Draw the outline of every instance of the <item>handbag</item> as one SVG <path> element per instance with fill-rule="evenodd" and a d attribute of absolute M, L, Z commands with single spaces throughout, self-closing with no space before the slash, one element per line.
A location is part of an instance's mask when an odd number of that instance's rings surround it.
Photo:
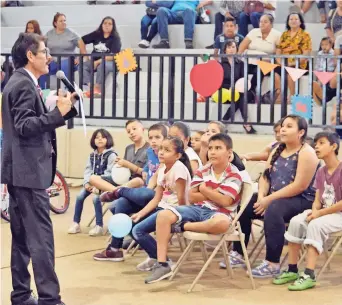
<path fill-rule="evenodd" d="M 246 1 L 244 9 L 244 12 L 248 15 L 249 15 L 254 12 L 263 13 L 264 11 L 264 4 L 260 1 Z"/>

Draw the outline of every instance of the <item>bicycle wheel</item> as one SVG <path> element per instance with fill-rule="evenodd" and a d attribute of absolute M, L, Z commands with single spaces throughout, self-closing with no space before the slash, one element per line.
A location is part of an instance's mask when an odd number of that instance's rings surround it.
<path fill-rule="evenodd" d="M 50 210 L 57 214 L 62 214 L 66 212 L 69 207 L 70 201 L 70 193 L 69 188 L 65 179 L 63 175 L 57 170 L 53 184 L 47 189 L 47 192 L 50 198 Z"/>
<path fill-rule="evenodd" d="M 10 222 L 9 207 L 9 195 L 8 193 L 5 185 L 1 184 L 0 194 L 1 204 L 1 218 L 7 221 L 8 222 Z"/>

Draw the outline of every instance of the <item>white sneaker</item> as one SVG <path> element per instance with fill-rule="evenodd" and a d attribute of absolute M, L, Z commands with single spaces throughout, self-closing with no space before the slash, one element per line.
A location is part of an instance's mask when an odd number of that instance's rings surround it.
<path fill-rule="evenodd" d="M 149 48 L 150 44 L 150 42 L 146 40 L 141 40 L 138 45 L 140 48 Z"/>
<path fill-rule="evenodd" d="M 102 227 L 98 225 L 97 225 L 89 231 L 89 236 L 102 236 L 103 234 L 103 227 Z"/>
<path fill-rule="evenodd" d="M 136 269 L 143 272 L 147 271 L 151 271 L 153 266 L 155 265 L 153 264 L 157 263 L 157 260 L 155 259 L 149 258 L 151 257 L 147 257 L 147 259 L 141 263 L 137 265 Z"/>
<path fill-rule="evenodd" d="M 81 232 L 81 228 L 79 224 L 74 222 L 68 230 L 68 234 L 76 234 Z"/>

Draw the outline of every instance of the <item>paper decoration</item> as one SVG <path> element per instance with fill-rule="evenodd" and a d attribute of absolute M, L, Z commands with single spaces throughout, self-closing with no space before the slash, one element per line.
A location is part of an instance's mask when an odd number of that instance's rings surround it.
<path fill-rule="evenodd" d="M 326 72 L 314 71 L 314 73 L 316 76 L 324 86 L 325 85 L 336 75 L 336 72 Z"/>
<path fill-rule="evenodd" d="M 257 64 L 260 68 L 263 74 L 265 75 L 269 73 L 274 70 L 277 66 L 279 66 L 280 65 L 270 63 L 265 61 L 258 60 L 256 63 L 257 63 Z"/>
<path fill-rule="evenodd" d="M 285 67 L 286 71 L 287 71 L 294 82 L 295 82 L 305 74 L 308 70 L 301 69 L 289 67 Z"/>
<path fill-rule="evenodd" d="M 207 62 L 210 58 L 210 54 L 203 54 L 201 57 L 201 59 L 205 62 Z"/>
<path fill-rule="evenodd" d="M 193 90 L 197 93 L 205 97 L 209 97 L 221 87 L 223 79 L 224 73 L 223 69 L 220 63 L 215 60 L 210 60 L 206 63 L 196 64 L 191 70 L 190 75 L 190 80 Z"/>
<path fill-rule="evenodd" d="M 240 79 L 236 81 L 235 86 L 235 90 L 241 93 L 245 93 L 244 92 L 245 83 L 244 78 L 240 78 Z M 248 80 L 247 82 L 248 86 L 247 91 L 250 90 L 251 86 L 251 81 L 249 77 L 249 74 L 248 76 Z"/>
<path fill-rule="evenodd" d="M 312 117 L 312 97 L 310 96 L 295 95 L 291 97 L 292 111 L 293 114 L 301 116 L 307 119 L 311 119 Z"/>
<path fill-rule="evenodd" d="M 121 74 L 126 74 L 129 72 L 134 71 L 137 67 L 136 59 L 135 57 L 132 49 L 125 49 L 114 56 L 115 61 L 118 69 Z"/>

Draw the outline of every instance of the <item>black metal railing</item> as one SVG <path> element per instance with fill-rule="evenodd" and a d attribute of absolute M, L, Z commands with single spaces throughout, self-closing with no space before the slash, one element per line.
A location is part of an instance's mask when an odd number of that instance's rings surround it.
<path fill-rule="evenodd" d="M 85 114 L 87 119 L 106 119 L 125 120 L 135 118 L 152 121 L 168 120 L 170 121 L 179 120 L 195 122 L 207 122 L 211 120 L 222 120 L 224 108 L 228 108 L 222 102 L 222 92 L 219 93 L 219 102 L 213 105 L 208 97 L 203 104 L 197 102 L 197 93 L 192 90 L 189 80 L 189 72 L 194 65 L 201 62 L 202 54 L 155 54 L 135 54 L 138 67 L 135 71 L 120 77 L 114 60 L 111 62 L 112 78 L 110 85 L 104 81 L 100 84 L 101 98 L 94 98 L 95 74 L 93 65 L 95 56 L 99 58 L 99 54 L 77 55 L 73 54 L 53 55 L 57 60 L 57 66 L 61 70 L 63 60 L 68 60 L 68 70 L 66 74 L 71 81 L 76 80 L 80 88 L 84 87 L 83 81 L 84 77 L 83 69 L 86 55 L 91 61 L 90 82 L 89 86 L 90 98 L 85 100 Z M 285 68 L 288 57 L 295 58 L 295 67 L 299 68 L 300 59 L 306 58 L 308 73 L 306 77 L 295 83 L 295 94 L 299 94 L 301 84 L 307 82 L 307 91 L 304 95 L 312 95 L 314 76 L 314 60 L 318 57 L 299 55 L 294 56 L 284 55 L 279 56 L 273 55 L 268 56 L 262 55 L 235 55 L 244 60 L 244 75 L 248 75 L 250 59 L 267 60 L 271 63 L 276 63 L 278 58 L 281 64 L 280 105 L 275 104 L 275 71 L 270 72 L 269 90 L 270 94 L 270 105 L 262 104 L 262 92 L 261 71 L 258 65 L 256 71 L 257 78 L 255 91 L 254 106 L 249 103 L 247 92 L 248 78 L 244 77 L 244 95 L 243 106 L 246 114 L 248 109 L 256 113 L 256 119 L 249 119 L 246 115 L 242 121 L 236 121 L 234 115 L 226 122 L 230 124 L 239 124 L 246 123 L 258 125 L 272 125 L 281 117 L 285 116 L 288 111 L 287 94 L 287 74 Z M 337 103 L 336 128 L 342 129 L 342 123 L 340 115 L 341 105 L 341 68 L 342 56 L 335 57 L 323 54 L 325 61 L 324 68 L 326 72 L 328 59 L 334 57 L 337 63 L 336 74 L 337 79 L 336 94 Z M 323 85 L 322 105 L 315 108 L 317 114 L 321 109 L 320 120 L 316 116 L 309 120 L 309 124 L 314 127 L 329 125 L 331 121 L 327 117 L 327 85 Z M 5 81 L 10 78 L 10 54 L 1 54 L 6 57 L 4 68 L 6 74 Z M 47 82 L 47 86 L 56 89 L 61 87 L 60 81 L 50 76 Z M 234 95 L 235 86 L 233 81 L 232 86 L 232 101 L 230 105 L 234 114 L 235 111 Z M 102 75 L 105 80 L 106 67 L 105 61 L 102 60 Z M 234 79 L 234 71 L 235 61 L 232 61 L 231 79 Z M 74 63 L 75 57 L 79 57 L 79 64 L 75 68 Z M 70 121 L 68 127 L 73 128 L 73 122 Z M 101 59 L 108 55 L 104 54 Z"/>

